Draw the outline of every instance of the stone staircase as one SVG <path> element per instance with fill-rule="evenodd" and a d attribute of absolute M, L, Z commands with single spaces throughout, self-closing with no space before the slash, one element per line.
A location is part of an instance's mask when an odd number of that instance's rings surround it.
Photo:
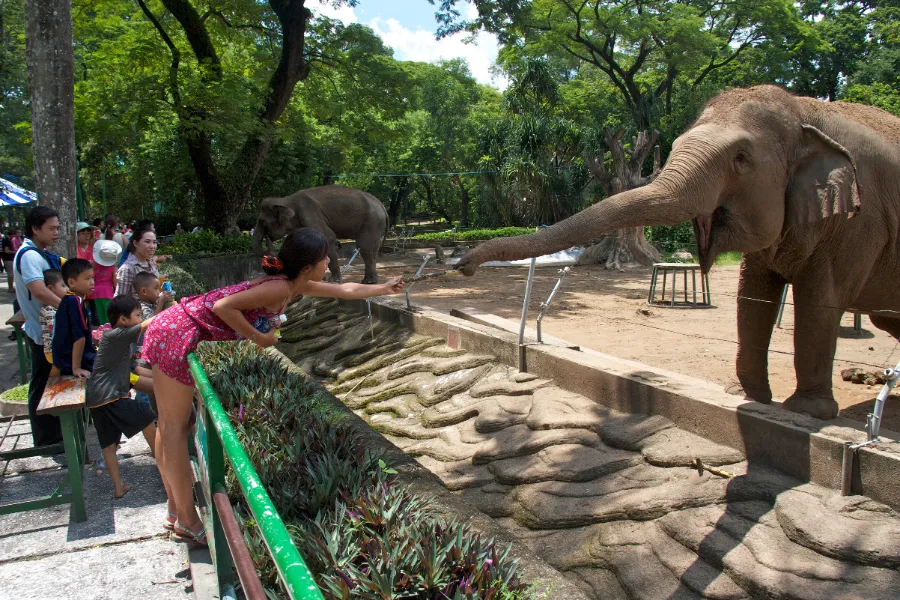
<path fill-rule="evenodd" d="M 443 340 L 415 334 L 396 325 L 370 320 L 334 301 L 302 301 L 292 306 L 280 349 L 371 425 L 477 508 L 498 521 L 517 540 L 580 586 L 590 598 L 643 600 L 775 598 L 812 600 L 900 598 L 900 515 L 888 507 L 861 496 L 843 497 L 831 490 L 794 479 L 771 468 L 747 463 L 741 453 L 683 430 L 664 417 L 620 414 L 554 383 L 500 364 L 495 358 L 446 347 Z M 696 458 L 733 476 L 723 477 L 694 469 Z"/>

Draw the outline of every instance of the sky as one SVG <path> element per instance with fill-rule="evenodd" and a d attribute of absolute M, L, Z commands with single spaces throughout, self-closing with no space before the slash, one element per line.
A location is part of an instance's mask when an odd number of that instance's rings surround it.
<path fill-rule="evenodd" d="M 341 6 L 335 9 L 330 2 L 321 3 L 314 0 L 306 5 L 316 13 L 340 20 L 345 23 L 360 23 L 371 27 L 394 52 L 394 57 L 399 60 L 413 60 L 432 63 L 442 59 L 465 58 L 473 75 L 481 83 L 504 89 L 507 85 L 505 78 L 489 73 L 497 57 L 498 45 L 495 35 L 483 32 L 479 33 L 474 43 L 463 43 L 469 34 L 459 33 L 441 40 L 436 40 L 434 34 L 437 28 L 434 14 L 437 8 L 426 0 L 360 0 L 356 7 Z M 463 16 L 474 16 L 475 7 L 470 3 L 465 3 L 459 7 Z"/>

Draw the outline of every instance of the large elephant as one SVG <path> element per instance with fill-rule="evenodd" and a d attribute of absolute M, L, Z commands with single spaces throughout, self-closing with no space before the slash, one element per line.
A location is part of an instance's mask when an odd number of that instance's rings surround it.
<path fill-rule="evenodd" d="M 279 239 L 294 228 L 305 227 L 315 228 L 325 236 L 329 243 L 328 253 L 333 281 L 337 281 L 340 275 L 340 267 L 337 255 L 337 238 L 354 239 L 365 263 L 365 274 L 362 283 L 377 283 L 376 257 L 388 224 L 388 217 L 382 202 L 372 195 L 360 190 L 338 185 L 327 185 L 302 190 L 284 198 L 267 198 L 262 201 L 254 235 L 254 251 L 262 256 L 264 240 L 271 253 L 273 240 Z"/>
<path fill-rule="evenodd" d="M 795 368 L 798 387 L 783 405 L 790 410 L 829 420 L 839 413 L 832 391 L 832 365 L 842 312 L 850 309 L 868 313 L 873 324 L 897 338 L 900 330 L 900 297 L 896 283 L 900 260 L 900 119 L 870 106 L 795 97 L 775 86 L 763 86 L 725 92 L 713 99 L 693 125 L 676 140 L 666 166 L 651 184 L 610 197 L 551 227 L 532 235 L 488 241 L 465 255 L 458 266 L 469 275 L 484 261 L 521 259 L 551 253 L 623 227 L 673 224 L 693 219 L 702 270 L 708 271 L 720 251 L 743 251 L 737 312 L 738 346 L 736 361 L 737 381 L 727 390 L 767 404 L 772 400 L 767 368 L 767 353 L 783 287 L 793 283 L 795 310 Z"/>

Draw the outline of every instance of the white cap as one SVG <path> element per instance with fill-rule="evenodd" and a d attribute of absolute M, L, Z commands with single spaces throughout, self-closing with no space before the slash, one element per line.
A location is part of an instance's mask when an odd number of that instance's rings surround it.
<path fill-rule="evenodd" d="M 117 264 L 122 252 L 122 248 L 119 244 L 111 240 L 98 240 L 93 247 L 93 259 L 98 265 L 109 267 Z"/>

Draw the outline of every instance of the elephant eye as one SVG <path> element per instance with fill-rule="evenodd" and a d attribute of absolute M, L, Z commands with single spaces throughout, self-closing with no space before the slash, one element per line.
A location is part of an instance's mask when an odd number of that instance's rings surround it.
<path fill-rule="evenodd" d="M 734 167 L 738 174 L 743 174 L 749 171 L 751 167 L 750 160 L 744 152 L 738 152 L 734 158 Z"/>

